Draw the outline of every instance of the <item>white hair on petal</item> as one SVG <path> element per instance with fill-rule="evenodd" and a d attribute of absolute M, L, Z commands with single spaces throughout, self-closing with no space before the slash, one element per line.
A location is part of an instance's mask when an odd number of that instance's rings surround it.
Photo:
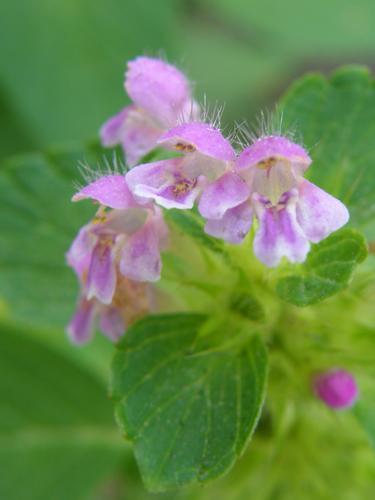
<path fill-rule="evenodd" d="M 186 107 L 181 111 L 177 117 L 177 125 L 182 125 L 196 121 L 200 119 L 200 115 L 201 111 L 200 107 L 197 102 L 192 99 L 190 99 L 190 100 L 187 107 Z"/>
<path fill-rule="evenodd" d="M 242 150 L 243 149 L 256 140 L 256 136 L 252 132 L 247 122 L 244 120 L 241 122 L 235 122 L 234 128 L 232 132 L 232 141 L 235 146 Z"/>
<path fill-rule="evenodd" d="M 208 104 L 206 95 L 204 95 L 202 102 L 191 100 L 188 107 L 179 115 L 177 122 L 178 125 L 181 125 L 197 121 L 208 124 L 212 127 L 217 129 L 221 129 L 221 122 L 223 113 L 225 108 L 225 104 L 219 104 L 217 100 L 213 105 Z"/>
<path fill-rule="evenodd" d="M 201 105 L 201 117 L 202 121 L 209 124 L 214 128 L 221 128 L 221 122 L 225 107 L 225 103 L 221 104 L 217 101 L 211 106 L 207 101 L 207 97 L 204 93 L 203 102 Z"/>
<path fill-rule="evenodd" d="M 78 164 L 78 170 L 86 185 L 87 184 L 91 183 L 102 177 L 112 175 L 123 175 L 129 170 L 118 156 L 114 150 L 112 162 L 109 160 L 107 156 L 103 155 L 101 163 L 97 161 L 96 167 L 93 167 L 85 161 L 80 161 Z M 76 181 L 73 186 L 78 190 L 85 186 L 81 183 Z"/>
<path fill-rule="evenodd" d="M 283 136 L 292 141 L 297 142 L 303 146 L 301 139 L 296 131 L 297 127 L 294 125 L 286 124 L 284 120 L 284 113 L 280 108 L 276 107 L 273 111 L 261 111 L 256 119 L 254 124 L 250 125 L 245 121 L 235 124 L 234 141 L 242 149 L 249 146 L 263 137 L 268 136 Z"/>

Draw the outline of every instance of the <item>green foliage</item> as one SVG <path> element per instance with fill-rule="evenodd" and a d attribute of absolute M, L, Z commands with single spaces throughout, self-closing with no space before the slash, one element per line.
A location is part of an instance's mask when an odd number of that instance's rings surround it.
<path fill-rule="evenodd" d="M 265 313 L 261 304 L 254 296 L 248 292 L 244 291 L 236 291 L 231 298 L 230 304 L 230 308 L 234 311 L 248 319 L 254 321 L 262 321 L 265 317 Z"/>
<path fill-rule="evenodd" d="M 356 49 L 373 47 L 375 36 L 371 28 L 375 20 L 375 14 L 371 0 L 360 0 L 354 7 L 350 0 L 332 0 L 328 3 L 324 3 L 320 0 L 313 3 L 302 3 L 298 0 L 285 0 L 281 3 L 270 0 L 259 2 L 244 0 L 233 0 L 229 3 L 225 0 L 214 0 L 217 11 L 222 13 L 225 20 L 238 23 L 238 31 L 247 29 L 250 38 L 252 27 L 254 44 L 264 55 L 273 50 L 289 59 L 293 56 L 308 57 L 314 54 L 322 58 L 332 51 L 338 52 Z M 212 6 L 212 0 L 201 0 L 201 3 Z M 325 15 L 321 16 L 323 7 Z M 254 43 L 258 40 L 258 46 Z"/>
<path fill-rule="evenodd" d="M 2 355 L 0 367 L 0 498 L 10 500 L 29 499 L 79 500 L 85 498 L 117 468 L 125 453 L 124 446 L 120 446 L 105 388 L 91 375 L 59 354 L 12 327 L 0 323 L 0 351 Z"/>
<path fill-rule="evenodd" d="M 0 128 L 1 132 L 0 139 L 0 159 L 19 150 L 28 150 L 37 148 L 39 145 L 38 141 L 23 119 L 22 113 L 16 110 L 16 107 L 7 93 L 3 88 L 0 80 Z"/>
<path fill-rule="evenodd" d="M 276 96 L 280 95 L 293 79 L 311 70 L 327 71 L 344 63 L 353 62 L 372 64 L 375 41 L 375 33 L 372 27 L 375 22 L 375 11 L 371 0 L 358 0 L 355 4 L 350 0 L 339 0 L 304 2 L 297 0 L 285 0 L 279 3 L 272 0 L 192 0 L 183 3 L 190 17 L 187 29 L 182 22 L 181 29 L 184 54 L 188 54 L 189 68 L 192 76 L 199 75 L 199 83 L 204 81 L 204 89 L 212 102 L 226 103 L 225 116 L 230 120 L 246 119 L 254 125 L 254 117 L 262 109 L 271 109 Z M 197 91 L 201 90 L 198 84 Z"/>
<path fill-rule="evenodd" d="M 357 229 L 363 229 L 367 237 L 375 238 L 375 178 L 374 174 L 375 154 L 374 144 L 375 118 L 375 88 L 374 79 L 367 69 L 347 67 L 339 70 L 328 80 L 321 75 L 310 75 L 295 83 L 281 102 L 285 128 L 295 128 L 301 136 L 305 144 L 310 150 L 313 162 L 308 172 L 309 178 L 315 183 L 344 202 L 349 208 L 351 217 L 350 224 Z"/>
<path fill-rule="evenodd" d="M 22 156 L 3 162 L 0 167 L 0 203 L 2 210 L 0 221 L 0 231 L 2 238 L 0 249 L 0 295 L 8 306 L 13 317 L 36 325 L 64 327 L 73 310 L 78 290 L 75 276 L 65 263 L 65 254 L 81 225 L 87 222 L 96 210 L 90 203 L 73 204 L 70 200 L 74 192 L 77 180 L 82 180 L 77 168 L 80 161 L 86 161 L 95 168 L 98 161 L 103 163 L 103 152 L 98 153 L 92 147 L 87 149 L 69 153 L 48 153 Z"/>
<path fill-rule="evenodd" d="M 371 444 L 375 449 L 375 394 L 374 381 L 375 373 L 371 371 L 371 376 L 367 376 L 362 382 L 360 389 L 359 400 L 355 406 L 353 411 L 359 422 L 367 434 L 367 435 Z"/>
<path fill-rule="evenodd" d="M 319 302 L 347 287 L 355 267 L 366 258 L 367 254 L 366 242 L 362 235 L 353 229 L 342 229 L 318 244 L 313 246 L 304 264 L 296 268 L 296 272 L 279 279 L 276 288 L 278 295 L 284 300 L 298 306 L 305 306 Z"/>
<path fill-rule="evenodd" d="M 258 420 L 264 396 L 267 366 L 266 353 L 262 344 L 255 336 L 240 348 L 222 352 L 196 352 L 195 346 L 206 317 L 192 314 L 176 314 L 145 318 L 131 328 L 118 347 L 113 366 L 112 396 L 115 402 L 117 418 L 125 434 L 134 444 L 135 454 L 144 480 L 149 490 L 158 491 L 196 482 L 203 482 L 224 474 L 232 465 L 245 448 Z M 223 331 L 222 335 L 224 339 L 235 332 Z"/>
<path fill-rule="evenodd" d="M 104 3 L 90 0 L 56 0 L 52 3 L 48 0 L 20 0 L 16 3 L 9 0 L 2 0 L 0 4 L 0 31 L 2 36 L 0 81 L 14 103 L 16 112 L 20 113 L 26 126 L 44 147 L 54 141 L 82 141 L 95 135 L 104 121 L 128 103 L 123 87 L 123 75 L 126 61 L 148 50 L 155 53 L 161 49 L 168 50 L 170 58 L 175 56 L 176 36 L 176 11 L 173 0 L 166 0 L 162 2 L 109 0 Z"/>
<path fill-rule="evenodd" d="M 223 243 L 221 240 L 211 237 L 204 232 L 204 225 L 201 217 L 193 211 L 184 211 L 176 209 L 171 209 L 165 212 L 166 217 L 174 223 L 176 227 L 177 227 L 185 233 L 195 239 L 205 247 L 217 253 L 224 253 L 224 248 Z"/>
<path fill-rule="evenodd" d="M 193 213 L 171 210 L 167 214 L 176 244 L 163 258 L 164 300 L 170 309 L 216 311 L 211 323 L 194 314 L 147 318 L 131 328 L 115 356 L 114 393 L 120 424 L 133 443 L 143 476 L 151 488 L 158 490 L 196 482 L 198 486 L 151 497 L 160 499 L 291 500 L 372 499 L 375 461 L 350 411 L 335 415 L 314 399 L 308 386 L 312 369 L 341 364 L 365 379 L 353 413 L 375 445 L 375 422 L 373 357 L 373 286 L 374 258 L 368 259 L 356 274 L 349 292 L 322 301 L 347 287 L 366 250 L 362 236 L 348 228 L 314 247 L 305 264 L 267 272 L 253 258 L 250 239 L 241 247 L 229 247 L 204 233 L 202 220 Z M 238 0 L 166 0 L 162 2 L 119 0 L 1 0 L 0 5 L 1 58 L 0 81 L 0 158 L 18 151 L 43 150 L 52 142 L 65 141 L 81 142 L 95 135 L 103 121 L 129 102 L 122 85 L 126 60 L 141 54 L 157 55 L 162 48 L 169 60 L 181 65 L 196 84 L 194 91 L 200 99 L 205 91 L 211 102 L 227 102 L 224 117 L 230 121 L 248 119 L 252 125 L 259 110 L 269 107 L 293 77 L 311 68 L 329 69 L 345 58 L 372 64 L 375 41 L 373 0 L 260 1 Z M 112 346 L 101 336 L 83 350 L 70 346 L 61 331 L 74 309 L 78 288 L 74 274 L 65 264 L 64 255 L 80 226 L 90 219 L 96 209 L 88 202 L 70 204 L 76 181 L 83 182 L 76 168 L 82 159 L 95 168 L 104 153 L 96 148 L 77 148 L 65 153 L 49 152 L 14 158 L 0 163 L 0 315 L 38 326 L 58 328 L 21 331 L 6 324 L 0 325 L 0 498 L 6 500 L 144 500 L 148 498 L 113 421 L 112 410 L 104 385 Z M 286 130 L 294 127 L 310 150 L 314 162 L 308 173 L 312 181 L 344 201 L 350 209 L 352 228 L 363 230 L 371 243 L 375 240 L 374 136 L 375 104 L 373 79 L 365 69 L 353 68 L 337 71 L 331 79 L 313 74 L 296 83 L 281 102 Z M 264 391 L 265 352 L 253 329 L 269 342 L 272 360 L 269 399 L 257 433 L 242 459 L 228 475 L 202 488 L 200 483 L 224 473 L 240 455 L 256 423 Z M 278 295 L 292 305 L 320 304 L 303 310 L 279 301 L 273 288 L 276 278 Z M 363 345 L 353 333 L 357 324 L 368 325 L 360 331 Z M 244 271 L 244 281 L 238 281 L 234 264 Z M 240 380 L 243 399 L 237 399 Z M 238 419 L 239 400 L 243 406 Z"/>

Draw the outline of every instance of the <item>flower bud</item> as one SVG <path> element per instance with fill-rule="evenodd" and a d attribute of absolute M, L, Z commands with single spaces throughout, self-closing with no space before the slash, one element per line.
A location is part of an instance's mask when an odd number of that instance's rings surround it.
<path fill-rule="evenodd" d="M 332 369 L 317 376 L 314 380 L 314 391 L 318 398 L 331 408 L 337 410 L 349 408 L 354 404 L 358 396 L 358 389 L 356 381 L 352 374 L 342 369 Z"/>

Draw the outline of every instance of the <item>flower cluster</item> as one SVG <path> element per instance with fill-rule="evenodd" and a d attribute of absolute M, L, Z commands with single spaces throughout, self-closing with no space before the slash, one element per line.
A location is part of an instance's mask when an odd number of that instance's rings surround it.
<path fill-rule="evenodd" d="M 81 229 L 72 244 L 67 254 L 67 262 L 74 270 L 82 287 L 77 311 L 68 327 L 68 331 L 73 341 L 80 343 L 85 342 L 90 338 L 94 325 L 95 316 L 99 316 L 101 329 L 111 340 L 117 340 L 125 331 L 127 322 L 139 313 L 148 311 L 147 303 L 151 300 L 147 297 L 147 289 L 141 284 L 158 280 L 160 276 L 161 268 L 160 249 L 165 245 L 167 237 L 167 228 L 163 220 L 161 209 L 153 204 L 138 204 L 129 189 L 123 175 L 109 175 L 98 178 L 74 195 L 73 202 L 89 198 L 100 204 L 100 208 L 92 221 Z"/>
<path fill-rule="evenodd" d="M 304 173 L 312 161 L 303 147 L 280 135 L 264 135 L 238 153 L 215 125 L 200 120 L 200 108 L 192 98 L 189 82 L 179 70 L 163 61 L 146 57 L 140 57 L 129 63 L 125 78 L 125 88 L 133 103 L 108 120 L 100 130 L 103 146 L 122 145 L 130 170 L 124 175 L 107 175 L 96 180 L 78 192 L 72 200 L 91 198 L 101 206 L 95 219 L 81 230 L 68 253 L 68 262 L 74 269 L 81 283 L 81 297 L 78 310 L 69 328 L 72 338 L 77 341 L 84 341 L 89 337 L 95 314 L 100 316 L 101 330 L 112 338 L 117 338 L 125 328 L 124 308 L 118 298 L 124 278 L 138 284 L 157 280 L 160 275 L 160 249 L 166 241 L 166 230 L 160 207 L 190 210 L 196 202 L 198 209 L 205 221 L 205 233 L 235 244 L 241 243 L 250 230 L 255 219 L 254 253 L 266 266 L 277 266 L 284 256 L 291 262 L 304 262 L 310 247 L 310 242 L 317 243 L 345 224 L 349 216 L 346 207 L 338 200 L 305 179 Z M 156 147 L 175 152 L 175 157 L 149 163 L 139 163 L 142 158 Z"/>

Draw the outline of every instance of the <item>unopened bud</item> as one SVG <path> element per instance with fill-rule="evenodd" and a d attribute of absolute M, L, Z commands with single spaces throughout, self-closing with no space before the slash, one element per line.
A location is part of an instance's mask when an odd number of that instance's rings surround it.
<path fill-rule="evenodd" d="M 320 399 L 329 407 L 338 410 L 351 407 L 355 402 L 358 396 L 358 389 L 356 381 L 352 374 L 342 369 L 334 369 L 322 373 L 314 379 L 314 389 L 317 396 Z"/>

